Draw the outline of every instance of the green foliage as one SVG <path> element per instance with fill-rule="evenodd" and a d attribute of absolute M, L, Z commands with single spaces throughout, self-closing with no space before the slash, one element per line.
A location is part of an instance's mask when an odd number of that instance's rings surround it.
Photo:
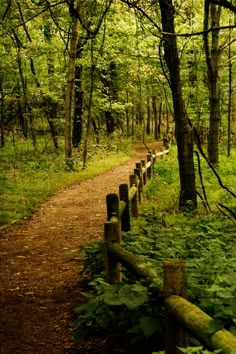
<path fill-rule="evenodd" d="M 210 351 L 206 349 L 205 350 L 203 346 L 197 346 L 193 347 L 183 348 L 179 347 L 178 349 L 183 353 L 188 354 L 215 354 L 220 353 L 223 351 L 218 349 L 219 350 Z M 164 352 L 160 351 L 162 352 L 154 352 L 151 354 L 164 354 Z M 233 354 L 233 352 L 231 353 Z"/>
<path fill-rule="evenodd" d="M 82 170 L 82 159 L 80 153 L 77 153 L 73 159 L 73 169 L 67 169 L 64 160 L 64 153 L 60 148 L 57 152 L 53 149 L 52 144 L 48 144 L 48 139 L 41 138 L 38 142 L 37 149 L 33 148 L 32 144 L 28 141 L 18 137 L 17 142 L 8 140 L 6 144 L 0 151 L 1 166 L 0 167 L 0 201 L 2 208 L 0 215 L 0 225 L 8 224 L 14 221 L 18 221 L 30 216 L 46 197 L 51 196 L 55 191 L 78 182 L 83 179 L 97 175 L 125 161 L 129 158 L 125 151 L 130 152 L 133 144 L 128 140 L 120 142 L 117 138 L 109 141 L 104 140 L 102 146 L 97 146 L 90 142 L 88 149 L 89 161 L 87 170 Z"/>
<path fill-rule="evenodd" d="M 206 349 L 205 349 L 201 346 L 195 346 L 197 347 L 180 348 L 179 348 L 182 353 L 190 354 L 194 353 L 195 354 L 209 354 L 213 353 L 215 354 L 220 353 L 223 351 L 220 349 L 212 351 L 210 351 Z"/>
<path fill-rule="evenodd" d="M 180 213 L 176 207 L 176 199 L 178 192 L 178 172 L 174 149 L 169 157 L 156 164 L 154 177 L 145 188 L 145 197 L 138 220 L 132 220 L 132 231 L 123 234 L 122 241 L 126 249 L 137 255 L 142 255 L 145 263 L 151 265 L 161 278 L 163 272 L 162 265 L 164 260 L 172 258 L 180 258 L 186 260 L 188 268 L 188 295 L 190 300 L 214 318 L 209 327 L 209 335 L 224 327 L 236 334 L 236 308 L 235 304 L 236 292 L 236 263 L 235 226 L 215 209 L 213 213 L 208 215 L 201 205 L 197 211 Z M 104 285 L 104 280 L 100 280 L 99 286 L 95 283 L 95 293 L 89 292 L 89 302 L 97 305 L 95 313 L 101 305 L 110 320 L 106 322 L 105 330 L 117 328 L 127 334 L 127 328 L 120 325 L 120 316 L 135 318 L 137 327 L 132 323 L 128 322 L 130 327 L 129 336 L 133 333 L 135 339 L 138 332 L 144 338 L 149 336 L 159 336 L 163 317 L 162 308 L 155 310 L 155 306 L 160 306 L 160 299 L 156 299 L 152 293 L 151 288 L 144 291 L 141 284 L 136 288 L 137 283 L 133 284 L 135 280 L 129 273 L 124 270 L 124 283 L 117 285 Z M 216 186 L 215 176 L 207 170 L 205 165 L 203 172 L 203 176 L 208 173 L 207 188 L 209 203 L 214 202 L 220 193 Z M 93 261 L 93 251 L 96 256 L 99 249 L 91 247 L 88 252 L 85 263 L 87 268 L 90 259 L 92 273 L 99 277 L 96 271 L 96 265 Z M 220 351 L 211 352 L 199 346 L 180 350 L 187 353 L 216 353 Z M 79 315 L 78 334 L 88 325 L 86 318 L 87 309 L 83 306 L 83 321 Z M 228 184 L 227 164 L 231 165 L 233 161 L 229 160 L 222 169 L 221 176 Z M 95 314 L 90 312 L 89 321 L 93 322 L 93 326 L 99 325 L 95 318 Z M 103 252 L 100 248 L 98 268 L 102 267 L 101 258 Z M 119 307 L 119 314 L 113 311 Z M 130 307 L 129 303 L 133 304 L 134 308 Z M 130 297 L 128 301 L 123 298 Z"/>
<path fill-rule="evenodd" d="M 97 276 L 103 273 L 104 269 L 104 242 L 102 241 L 95 241 L 92 243 L 90 243 L 84 246 L 79 246 L 78 256 L 81 257 L 81 255 L 84 259 L 83 267 L 80 273 L 81 274 L 88 274 L 93 277 Z"/>
<path fill-rule="evenodd" d="M 143 337 L 149 340 L 152 336 L 159 337 L 161 333 L 161 324 L 160 319 L 162 312 L 161 306 L 153 302 L 152 296 L 147 287 L 138 282 L 130 284 L 125 283 L 121 283 L 113 285 L 108 284 L 101 278 L 97 277 L 88 284 L 93 287 L 93 293 L 83 293 L 88 299 L 87 303 L 83 304 L 74 310 L 79 315 L 76 324 L 77 328 L 75 332 L 75 336 L 76 340 L 84 339 L 98 328 L 102 328 L 118 337 L 123 335 L 123 343 L 135 343 Z"/>

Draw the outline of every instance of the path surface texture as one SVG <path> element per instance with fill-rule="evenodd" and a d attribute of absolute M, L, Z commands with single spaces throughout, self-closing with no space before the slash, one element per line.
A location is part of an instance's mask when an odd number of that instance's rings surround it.
<path fill-rule="evenodd" d="M 134 172 L 135 162 L 146 159 L 147 149 L 143 144 L 136 148 L 133 158 L 125 164 L 115 168 L 99 176 L 81 182 L 56 194 L 43 204 L 31 219 L 13 231 L 5 232 L 0 235 L 0 354 L 59 353 L 74 353 L 73 328 L 72 319 L 73 309 L 82 302 L 79 286 L 78 263 L 68 261 L 71 257 L 67 251 L 77 252 L 79 246 L 87 244 L 91 240 L 103 238 L 103 226 L 106 219 L 106 211 L 105 198 L 108 193 L 117 193 L 119 184 L 128 182 L 129 175 Z M 150 148 L 158 150 L 160 143 L 150 144 Z"/>

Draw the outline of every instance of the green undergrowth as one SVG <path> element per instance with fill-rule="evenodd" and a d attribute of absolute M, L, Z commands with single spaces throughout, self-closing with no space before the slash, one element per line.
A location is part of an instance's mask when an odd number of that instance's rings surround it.
<path fill-rule="evenodd" d="M 179 183 L 177 158 L 174 146 L 170 155 L 155 164 L 154 178 L 145 186 L 145 195 L 138 219 L 132 221 L 132 231 L 123 234 L 122 244 L 128 250 L 143 257 L 144 262 L 148 264 L 162 277 L 164 260 L 176 258 L 186 260 L 188 268 L 188 294 L 190 301 L 197 305 L 214 318 L 209 329 L 212 333 L 224 327 L 236 335 L 236 250 L 235 239 L 236 233 L 235 224 L 224 214 L 217 209 L 216 203 L 222 203 L 234 211 L 236 207 L 236 200 L 220 187 L 216 177 L 204 161 L 201 165 L 201 181 L 197 174 L 197 188 L 201 195 L 203 182 L 208 203 L 212 212 L 206 209 L 200 198 L 198 202 L 199 206 L 196 211 L 185 209 L 182 213 L 178 209 Z M 155 350 L 161 350 L 163 346 L 163 321 L 164 315 L 161 297 L 153 292 L 151 287 L 147 287 L 141 282 L 124 269 L 123 284 L 109 285 L 104 279 L 103 252 L 103 243 L 100 241 L 80 250 L 85 257 L 84 272 L 91 276 L 89 293 L 84 294 L 88 302 L 75 310 L 78 315 L 77 326 L 75 333 L 76 339 L 80 340 L 102 328 L 109 333 L 116 333 L 119 342 L 129 343 L 140 348 L 146 348 L 144 353 L 150 353 Z M 230 188 L 236 185 L 235 176 L 235 154 L 230 158 L 221 157 L 221 164 L 217 171 L 222 179 L 223 184 Z M 199 347 L 188 348 L 188 353 L 208 353 L 196 339 L 191 339 L 190 344 Z M 199 166 L 196 160 L 196 171 Z"/>
<path fill-rule="evenodd" d="M 13 142 L 8 141 L 4 147 L 0 149 L 0 203 L 1 207 L 0 218 L 0 225 L 6 225 L 21 220 L 30 216 L 39 206 L 45 199 L 64 187 L 74 184 L 84 179 L 98 175 L 115 166 L 127 161 L 132 150 L 133 142 L 128 140 L 104 140 L 99 146 L 90 141 L 88 152 L 88 162 L 86 170 L 82 168 L 82 153 L 75 151 L 73 155 L 73 162 L 74 172 L 68 171 L 65 163 L 64 152 L 61 148 L 56 152 L 48 142 L 44 140 L 38 141 L 37 149 L 34 149 L 28 141 L 19 138 Z"/>

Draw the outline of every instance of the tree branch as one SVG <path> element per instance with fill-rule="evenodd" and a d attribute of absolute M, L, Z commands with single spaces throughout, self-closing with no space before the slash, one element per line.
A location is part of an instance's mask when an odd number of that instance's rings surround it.
<path fill-rule="evenodd" d="M 197 131 L 195 127 L 193 125 L 193 131 L 197 141 L 197 145 L 200 152 L 200 153 L 205 160 L 212 171 L 216 177 L 220 186 L 225 190 L 232 196 L 235 198 L 236 198 L 236 194 L 223 184 L 223 183 L 219 175 L 212 164 L 210 162 L 204 152 L 201 146 L 200 139 Z"/>
<path fill-rule="evenodd" d="M 207 196 L 206 193 L 205 187 L 203 183 L 203 179 L 201 171 L 201 164 L 199 154 L 195 149 L 194 153 L 196 154 L 198 162 L 198 171 L 200 179 L 202 190 L 204 198 L 204 205 L 207 211 L 207 207 L 211 213 L 212 211 L 208 202 Z"/>
<path fill-rule="evenodd" d="M 216 203 L 217 208 L 228 218 L 235 224 L 236 224 L 236 216 L 234 212 L 233 214 L 233 211 L 229 208 L 220 203 Z M 225 209 L 232 215 L 227 214 L 224 209 Z"/>
<path fill-rule="evenodd" d="M 230 2 L 226 0 L 210 0 L 208 1 L 212 3 L 228 9 L 236 13 L 236 6 L 234 5 Z"/>
<path fill-rule="evenodd" d="M 2 17 L 2 21 L 4 21 L 5 17 L 6 17 L 9 10 L 10 10 L 11 4 L 11 2 L 13 1 L 9 0 L 5 11 Z"/>

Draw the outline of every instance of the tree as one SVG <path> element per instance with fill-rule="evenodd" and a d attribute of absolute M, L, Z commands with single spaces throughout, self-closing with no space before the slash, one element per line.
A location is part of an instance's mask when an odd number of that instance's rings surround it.
<path fill-rule="evenodd" d="M 219 30 L 215 30 L 211 32 L 211 46 L 209 45 L 207 29 L 208 31 L 209 16 L 211 21 L 211 28 L 219 28 L 221 12 L 221 7 L 214 4 L 210 4 L 209 0 L 205 0 L 204 25 L 204 45 L 207 67 L 207 80 L 209 92 L 209 98 L 210 118 L 209 123 L 208 146 L 208 158 L 210 162 L 214 165 L 218 163 L 219 157 L 219 137 L 221 117 L 220 102 L 220 72 L 221 50 L 219 44 Z"/>
<path fill-rule="evenodd" d="M 72 155 L 72 116 L 73 106 L 74 94 L 75 72 L 75 66 L 77 47 L 78 43 L 79 31 L 79 20 L 77 15 L 76 17 L 74 12 L 73 15 L 71 35 L 69 53 L 68 71 L 67 82 L 65 100 L 65 128 L 64 132 L 65 136 L 65 156 L 66 160 L 71 159 Z M 77 0 L 75 11 L 78 13 L 80 6 L 80 0 Z"/>
<path fill-rule="evenodd" d="M 180 193 L 179 204 L 182 208 L 190 203 L 194 209 L 197 205 L 194 167 L 193 154 L 193 139 L 192 128 L 186 111 L 182 94 L 182 89 L 180 75 L 180 67 L 178 53 L 177 43 L 175 35 L 174 18 L 174 9 L 172 0 L 167 0 L 163 1 L 160 1 L 160 5 L 163 34 L 164 56 L 169 72 L 170 87 L 171 89 L 173 101 L 175 126 L 175 135 L 177 143 L 180 181 Z"/>
<path fill-rule="evenodd" d="M 76 58 L 79 54 L 79 49 L 78 45 L 80 26 L 86 31 L 87 40 L 95 38 L 99 31 L 103 21 L 111 5 L 113 0 L 105 1 L 105 5 L 101 4 L 96 0 L 94 0 L 92 4 L 86 1 L 77 0 L 75 8 L 73 2 L 67 1 L 72 18 L 72 27 L 69 52 L 68 73 L 65 102 L 65 156 L 66 160 L 71 159 L 72 155 L 72 113 L 80 114 L 79 118 L 77 115 L 74 125 L 74 145 L 79 145 L 78 138 L 76 135 L 76 128 L 81 127 L 80 119 L 81 119 L 81 106 L 79 109 L 78 104 L 82 104 L 77 97 L 76 104 L 76 108 L 80 110 L 80 112 L 74 111 L 75 85 L 75 76 Z M 82 94 L 81 86 L 77 92 L 77 93 L 78 95 Z M 82 73 L 78 71 L 82 68 L 77 67 L 77 75 Z M 94 16 L 97 15 L 96 10 L 98 10 L 98 17 Z M 77 83 L 81 85 L 81 81 Z"/>

